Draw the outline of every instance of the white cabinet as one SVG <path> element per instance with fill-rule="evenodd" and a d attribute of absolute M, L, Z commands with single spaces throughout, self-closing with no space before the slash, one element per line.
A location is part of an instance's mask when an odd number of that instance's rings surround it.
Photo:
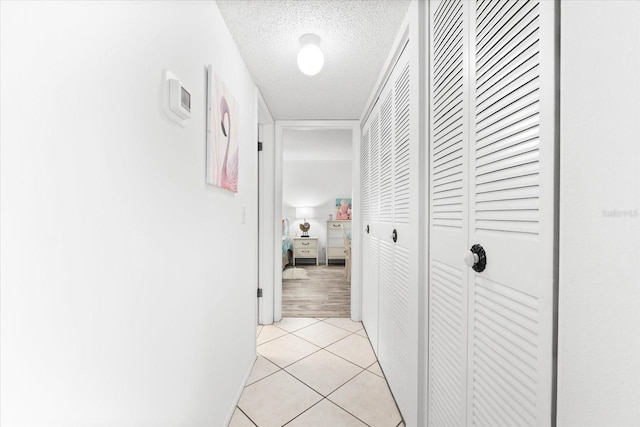
<path fill-rule="evenodd" d="M 293 262 L 295 267 L 297 259 L 315 259 L 316 265 L 318 265 L 318 237 L 297 237 L 293 239 Z"/>
<path fill-rule="evenodd" d="M 327 221 L 326 228 L 327 232 L 326 241 L 326 265 L 328 265 L 330 260 L 345 260 L 346 248 L 345 250 L 344 238 L 342 229 L 344 229 L 346 233 L 351 233 L 351 221 L 345 220 L 334 220 L 330 221 Z"/>

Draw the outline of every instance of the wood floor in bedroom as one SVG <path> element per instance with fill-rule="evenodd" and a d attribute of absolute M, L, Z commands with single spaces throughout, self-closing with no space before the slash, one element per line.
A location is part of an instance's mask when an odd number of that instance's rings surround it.
<path fill-rule="evenodd" d="M 345 269 L 344 265 L 317 266 L 313 265 L 297 265 L 296 268 L 304 268 L 307 273 L 307 279 L 282 280 L 282 305 L 283 317 L 350 317 L 350 284 L 345 277 Z"/>

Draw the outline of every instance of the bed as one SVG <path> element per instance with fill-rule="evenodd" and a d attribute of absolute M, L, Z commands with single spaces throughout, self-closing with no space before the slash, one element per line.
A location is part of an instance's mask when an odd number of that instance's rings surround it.
<path fill-rule="evenodd" d="M 293 244 L 292 240 L 290 236 L 290 228 L 288 219 L 283 219 L 282 222 L 282 269 L 284 270 L 286 266 L 292 262 L 293 250 Z"/>

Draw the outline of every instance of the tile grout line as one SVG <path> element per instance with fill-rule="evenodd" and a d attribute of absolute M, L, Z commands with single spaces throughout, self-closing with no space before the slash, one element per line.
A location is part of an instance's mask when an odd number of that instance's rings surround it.
<path fill-rule="evenodd" d="M 275 371 L 249 384 L 246 384 L 243 390 L 250 386 L 251 386 L 271 376 L 272 376 L 280 371 L 284 370 L 284 369 L 279 367 L 279 366 L 274 364 L 277 368 L 278 366 L 278 370 Z M 274 362 L 269 361 L 272 363 Z"/>
<path fill-rule="evenodd" d="M 293 331 L 289 331 L 276 325 L 275 322 L 273 324 L 269 325 L 263 325 L 263 329 L 261 330 L 261 334 L 265 326 L 273 326 L 279 329 L 284 332 L 286 333 L 284 334 L 266 341 L 259 344 L 256 341 L 256 347 L 258 347 L 262 345 L 273 341 L 283 337 L 290 334 L 295 336 L 299 338 L 298 336 L 293 333 L 308 327 L 316 324 L 321 322 L 323 321 L 318 320 L 318 321 Z"/>
<path fill-rule="evenodd" d="M 313 352 L 283 367 L 259 353 L 258 354 L 272 363 L 276 366 L 283 370 L 292 365 L 322 350 L 324 350 L 362 369 L 366 370 L 375 363 L 379 361 L 373 350 L 371 343 L 368 337 L 363 337 L 357 334 L 360 329 L 355 332 L 351 332 L 343 328 L 339 328 L 351 333 L 348 335 L 333 342 L 323 347 L 320 346 L 306 339 L 295 334 L 294 332 L 304 329 L 320 322 L 325 322 L 326 319 L 311 324 L 292 332 L 288 332 L 281 328 L 279 328 L 287 333 L 283 335 L 256 346 L 258 347 L 269 342 L 271 342 L 284 337 L 287 335 L 292 335 L 297 338 L 309 343 L 319 348 L 319 350 Z M 331 346 L 353 335 L 357 335 L 366 339 L 372 352 L 374 353 L 375 360 L 372 364 L 365 368 L 327 349 Z M 383 377 L 386 381 L 386 377 L 383 371 Z"/>
<path fill-rule="evenodd" d="M 350 334 L 344 337 L 338 339 L 324 346 L 319 345 L 303 337 L 296 335 L 292 333 L 295 336 L 316 346 L 322 348 L 320 349 L 325 349 L 325 348 L 334 344 L 346 338 L 352 334 Z"/>
<path fill-rule="evenodd" d="M 352 381 L 357 377 L 361 375 L 365 370 L 363 368 L 363 370 L 352 378 L 346 383 L 339 387 L 327 396 L 326 399 L 330 402 L 351 415 L 360 421 L 364 424 L 368 426 L 370 426 L 370 425 L 348 410 L 336 402 L 330 399 L 329 396 L 330 396 L 346 385 L 348 383 Z"/>
<path fill-rule="evenodd" d="M 351 333 L 353 334 L 347 336 L 342 339 L 335 342 L 324 348 L 323 349 L 336 356 L 346 361 L 351 363 L 360 368 L 366 370 L 369 368 L 362 368 L 362 366 L 358 365 L 352 361 L 349 360 L 327 349 L 327 347 L 328 347 L 334 344 L 347 338 L 352 335 L 357 335 L 357 333 Z M 375 361 L 371 364 L 378 362 L 377 356 L 375 353 L 368 338 L 364 338 L 369 342 L 369 345 L 374 355 L 375 359 Z"/>
<path fill-rule="evenodd" d="M 337 406 L 349 413 L 353 416 L 355 416 L 341 406 L 329 399 L 329 396 L 334 393 L 341 388 L 361 374 L 366 371 L 384 380 L 387 387 L 390 393 L 397 410 L 400 415 L 401 420 L 398 425 L 402 424 L 404 421 L 402 414 L 398 406 L 397 401 L 389 385 L 388 380 L 381 367 L 382 377 L 367 369 L 379 362 L 367 333 L 367 337 L 361 337 L 366 339 L 372 352 L 373 352 L 375 359 L 376 360 L 365 368 L 363 368 L 355 363 L 339 355 L 334 353 L 326 348 L 334 344 L 347 338 L 352 335 L 358 335 L 357 332 L 361 330 L 360 328 L 358 331 L 352 332 L 350 334 L 339 340 L 322 348 L 324 350 L 356 366 L 361 369 L 361 371 L 326 396 L 325 398 Z M 311 388 L 310 386 L 303 382 L 306 385 Z M 331 325 L 331 323 L 327 322 L 326 323 Z M 364 329 L 366 334 L 366 329 Z M 346 329 L 340 328 L 344 330 Z"/>
<path fill-rule="evenodd" d="M 354 418 L 363 423 L 363 424 L 368 427 L 372 427 L 370 425 L 359 418 L 350 412 L 338 405 L 337 404 L 326 397 L 322 397 L 324 398 L 322 399 L 296 416 L 292 419 L 283 425 L 283 427 L 287 426 L 289 424 L 302 415 L 325 400 L 346 412 Z"/>
<path fill-rule="evenodd" d="M 297 377 L 297 376 L 290 372 L 285 369 L 286 372 L 311 389 L 319 394 L 324 398 L 326 398 L 330 395 L 349 382 L 365 370 L 360 367 L 358 365 L 358 368 L 360 368 L 360 372 L 359 372 L 348 379 L 348 380 L 341 384 L 326 395 L 318 390 L 317 390 L 312 386 L 308 384 L 302 379 Z"/>
<path fill-rule="evenodd" d="M 284 369 L 320 351 L 320 350 L 324 350 L 335 356 L 340 358 L 362 369 L 366 369 L 350 360 L 349 360 L 342 356 L 335 353 L 327 348 L 353 335 L 358 335 L 354 332 L 336 341 L 331 343 L 326 346 L 322 347 L 304 338 L 298 336 L 291 332 L 291 334 L 300 339 L 318 347 L 319 347 L 319 350 L 306 356 L 305 356 L 298 360 L 281 369 Z M 377 356 L 375 354 L 368 339 L 369 338 L 361 337 L 367 339 L 375 358 L 375 360 L 373 363 L 378 362 Z M 272 361 L 272 363 L 276 363 Z"/>
<path fill-rule="evenodd" d="M 258 355 L 271 363 L 279 369 L 252 383 L 245 386 L 245 389 L 281 371 L 283 371 L 291 377 L 322 397 L 320 400 L 284 424 L 287 425 L 301 415 L 325 400 L 336 406 L 361 422 L 365 425 L 369 425 L 346 409 L 329 398 L 332 395 L 366 371 L 371 374 L 383 379 L 390 393 L 401 420 L 396 427 L 402 426 L 404 420 L 392 392 L 387 379 L 381 367 L 382 376 L 368 370 L 379 361 L 364 327 L 356 331 L 352 331 L 332 324 L 325 321 L 332 318 L 327 318 L 323 320 L 312 318 L 318 321 L 293 331 L 288 331 L 274 324 L 272 325 L 285 332 L 285 334 L 260 344 L 261 345 L 274 341 L 287 335 L 291 335 L 318 348 L 317 350 L 283 367 L 281 367 L 271 359 L 259 353 Z M 321 351 L 324 350 L 330 354 L 343 360 L 358 368 L 360 371 L 329 393 L 326 396 L 286 369 L 291 366 Z M 369 366 L 363 367 L 327 349 L 331 346 L 350 337 L 352 334 L 366 339 L 373 354 L 375 359 Z M 317 324 L 321 322 L 350 333 L 348 335 L 324 346 L 319 345 L 295 334 L 296 332 Z M 256 426 L 258 425 L 238 406 L 237 408 Z M 357 333 L 363 330 L 367 336 L 363 336 Z M 260 333 L 264 332 L 262 328 Z"/>
<path fill-rule="evenodd" d="M 325 321 L 318 321 L 311 324 L 293 331 L 287 331 L 279 327 L 274 324 L 273 326 L 277 327 L 281 330 L 285 332 L 285 334 L 259 344 L 255 347 L 258 347 L 269 342 L 271 342 L 284 337 L 287 335 L 292 335 L 309 343 L 321 349 L 323 349 L 328 346 L 333 344 L 345 338 L 355 333 L 350 333 L 350 334 L 331 343 L 323 347 L 303 337 L 297 335 L 294 333 L 319 323 L 323 322 Z M 340 329 L 347 331 L 345 329 L 341 328 Z"/>
<path fill-rule="evenodd" d="M 300 417 L 300 416 L 319 404 L 320 403 L 324 400 L 326 400 L 327 399 L 323 397 L 323 398 L 300 413 L 298 414 L 290 420 L 286 422 L 283 426 L 284 427 L 288 425 L 296 419 Z"/>
<path fill-rule="evenodd" d="M 278 369 L 278 371 L 272 373 L 246 386 L 245 389 L 251 385 L 255 384 L 281 371 L 283 371 L 294 379 L 322 397 L 322 399 L 296 416 L 284 425 L 288 424 L 310 409 L 315 406 L 323 400 L 327 400 L 363 423 L 368 426 L 370 425 L 336 402 L 330 399 L 330 396 L 365 372 L 365 371 L 384 380 L 393 400 L 401 420 L 398 426 L 404 422 L 404 419 L 399 409 L 395 398 L 392 393 L 387 380 L 386 377 L 381 377 L 372 372 L 368 371 L 368 369 L 354 364 L 356 366 L 360 369 L 360 372 L 351 377 L 346 381 L 334 389 L 326 395 L 316 389 L 297 376 L 283 368 Z M 300 361 L 312 355 L 311 354 L 287 366 L 291 366 L 299 361 Z M 241 408 L 238 406 L 236 407 L 244 413 Z M 377 362 L 377 360 L 370 365 L 371 366 Z M 253 423 L 253 420 L 247 415 L 247 416 Z"/>
<path fill-rule="evenodd" d="M 328 395 L 326 399 L 358 419 L 365 424 L 370 425 L 365 422 L 341 406 L 336 402 L 330 399 L 329 396 L 333 394 L 346 385 L 346 384 L 362 374 L 365 371 L 375 376 L 375 374 L 365 369 L 364 368 L 361 372 L 352 378 L 346 383 L 341 386 Z M 389 390 L 391 396 L 394 404 L 399 415 L 401 419 L 400 423 L 396 427 L 400 426 L 404 421 L 402 414 L 398 406 L 395 398 L 386 378 L 381 378 L 384 379 L 388 390 Z"/>
<path fill-rule="evenodd" d="M 357 334 L 357 330 L 356 332 L 350 332 L 350 334 L 331 343 L 321 348 L 321 349 L 326 351 L 358 367 L 364 369 L 368 368 L 363 368 L 359 365 L 350 360 L 347 359 L 335 353 L 327 348 L 339 342 L 348 338 L 353 335 L 357 335 L 361 337 L 366 339 L 372 352 L 373 352 L 375 359 L 374 363 L 378 362 L 377 356 L 376 356 L 370 341 L 368 337 L 363 337 Z M 302 337 L 297 336 L 293 333 L 290 333 L 299 338 L 319 347 L 318 345 Z M 296 363 L 298 362 L 293 362 Z"/>
<path fill-rule="evenodd" d="M 348 319 L 350 320 L 355 323 L 360 323 L 362 327 L 356 331 L 352 331 L 347 329 L 340 326 L 335 325 L 332 323 L 327 321 L 327 320 L 334 319 L 339 319 L 334 317 L 335 318 L 327 318 L 322 321 L 332 326 L 342 329 L 351 333 L 356 333 L 362 330 L 364 330 L 364 325 L 363 327 L 362 321 L 352 321 L 349 317 Z M 339 318 L 342 319 L 346 319 L 348 318 Z"/>
<path fill-rule="evenodd" d="M 368 368 L 379 362 L 376 356 L 375 361 L 366 367 L 363 367 L 339 355 L 334 353 L 326 348 L 330 346 L 357 333 L 358 332 L 351 332 L 350 334 L 324 347 L 321 347 L 316 351 L 280 369 L 285 371 L 288 374 L 321 396 L 358 419 L 364 423 L 364 422 L 341 406 L 329 399 L 329 396 L 366 371 L 380 378 L 384 379 L 388 389 L 389 387 L 388 382 L 384 376 L 382 377 L 368 370 Z M 332 355 L 345 361 L 360 369 L 360 371 L 326 395 L 316 389 L 297 376 L 287 370 L 287 368 L 321 351 L 324 350 Z M 313 345 L 319 346 L 314 343 L 296 335 L 292 331 L 291 334 L 294 336 Z M 397 404 L 392 393 L 392 397 L 397 408 Z M 374 355 L 375 357 L 375 352 L 371 349 Z M 366 338 L 369 343 L 371 342 Z M 264 355 L 263 357 L 268 360 Z M 271 362 L 275 364 L 272 360 Z"/>
<path fill-rule="evenodd" d="M 282 367 L 276 363 L 276 362 L 261 354 L 259 355 L 268 360 L 276 366 L 283 370 L 292 365 L 299 362 L 320 351 L 324 349 L 320 347 L 315 344 L 312 343 L 291 333 L 293 336 L 317 347 L 318 347 L 318 349 L 307 355 L 293 362 L 286 365 L 286 366 Z M 282 337 L 278 337 L 280 338 L 284 337 L 283 335 Z"/>
<path fill-rule="evenodd" d="M 386 375 L 385 377 L 381 367 L 380 369 L 382 372 L 382 376 L 370 370 L 371 367 L 377 363 L 379 364 L 379 362 L 377 358 L 376 357 L 376 361 L 374 362 L 366 368 L 364 369 L 367 370 L 367 371 L 372 373 L 375 375 L 384 379 L 386 379 Z"/>
<path fill-rule="evenodd" d="M 285 334 L 283 335 L 281 335 L 277 337 L 271 339 L 263 342 L 259 344 L 258 344 L 256 340 L 256 348 L 264 344 L 271 342 L 288 334 L 290 333 L 285 331 L 284 330 Z M 281 330 L 283 329 L 279 328 L 277 329 L 281 329 Z"/>
<path fill-rule="evenodd" d="M 396 408 L 401 419 L 401 423 L 404 422 L 404 418 L 401 411 L 399 407 L 396 399 L 391 388 L 387 378 L 381 365 L 380 364 L 380 368 L 383 373 L 384 376 L 382 378 L 385 382 L 390 393 Z M 374 373 L 371 374 L 375 375 Z"/>
<path fill-rule="evenodd" d="M 296 335 L 292 332 L 287 334 L 290 334 L 319 348 L 319 349 L 281 368 L 276 362 L 261 354 L 259 355 L 280 369 L 252 383 L 251 385 L 256 383 L 284 369 L 284 371 L 308 387 L 322 396 L 327 397 L 287 370 L 291 366 L 318 353 L 323 350 L 327 351 L 330 354 L 343 360 L 360 369 L 360 372 L 352 377 L 329 394 L 331 394 L 359 375 L 369 367 L 378 362 L 377 356 L 375 359 L 376 360 L 366 367 L 363 367 L 327 349 L 328 347 L 357 333 L 356 332 L 352 332 L 348 335 L 324 347 L 321 347 L 314 343 Z M 275 339 L 277 339 L 286 336 L 284 335 Z M 373 352 L 375 358 L 375 351 L 374 353 Z M 377 375 L 372 372 L 372 374 Z"/>
<path fill-rule="evenodd" d="M 306 318 L 301 318 L 283 317 L 280 321 L 276 322 L 275 321 L 272 325 L 286 332 L 291 333 L 295 332 L 297 331 L 308 327 L 324 321 L 325 320 L 320 320 L 314 317 Z M 285 319 L 313 319 L 316 321 L 310 324 L 294 330 L 293 331 L 289 331 L 275 324 L 281 322 Z"/>
<path fill-rule="evenodd" d="M 237 410 L 238 410 L 244 414 L 254 426 L 259 427 L 256 422 L 253 421 L 249 415 L 244 412 L 239 406 L 236 406 Z"/>

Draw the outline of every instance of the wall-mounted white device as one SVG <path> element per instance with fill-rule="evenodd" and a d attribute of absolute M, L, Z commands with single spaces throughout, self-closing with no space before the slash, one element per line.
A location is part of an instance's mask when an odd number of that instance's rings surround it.
<path fill-rule="evenodd" d="M 183 86 L 179 80 L 175 79 L 169 79 L 169 105 L 171 110 L 176 114 L 183 119 L 189 119 L 191 116 L 191 95 Z"/>

